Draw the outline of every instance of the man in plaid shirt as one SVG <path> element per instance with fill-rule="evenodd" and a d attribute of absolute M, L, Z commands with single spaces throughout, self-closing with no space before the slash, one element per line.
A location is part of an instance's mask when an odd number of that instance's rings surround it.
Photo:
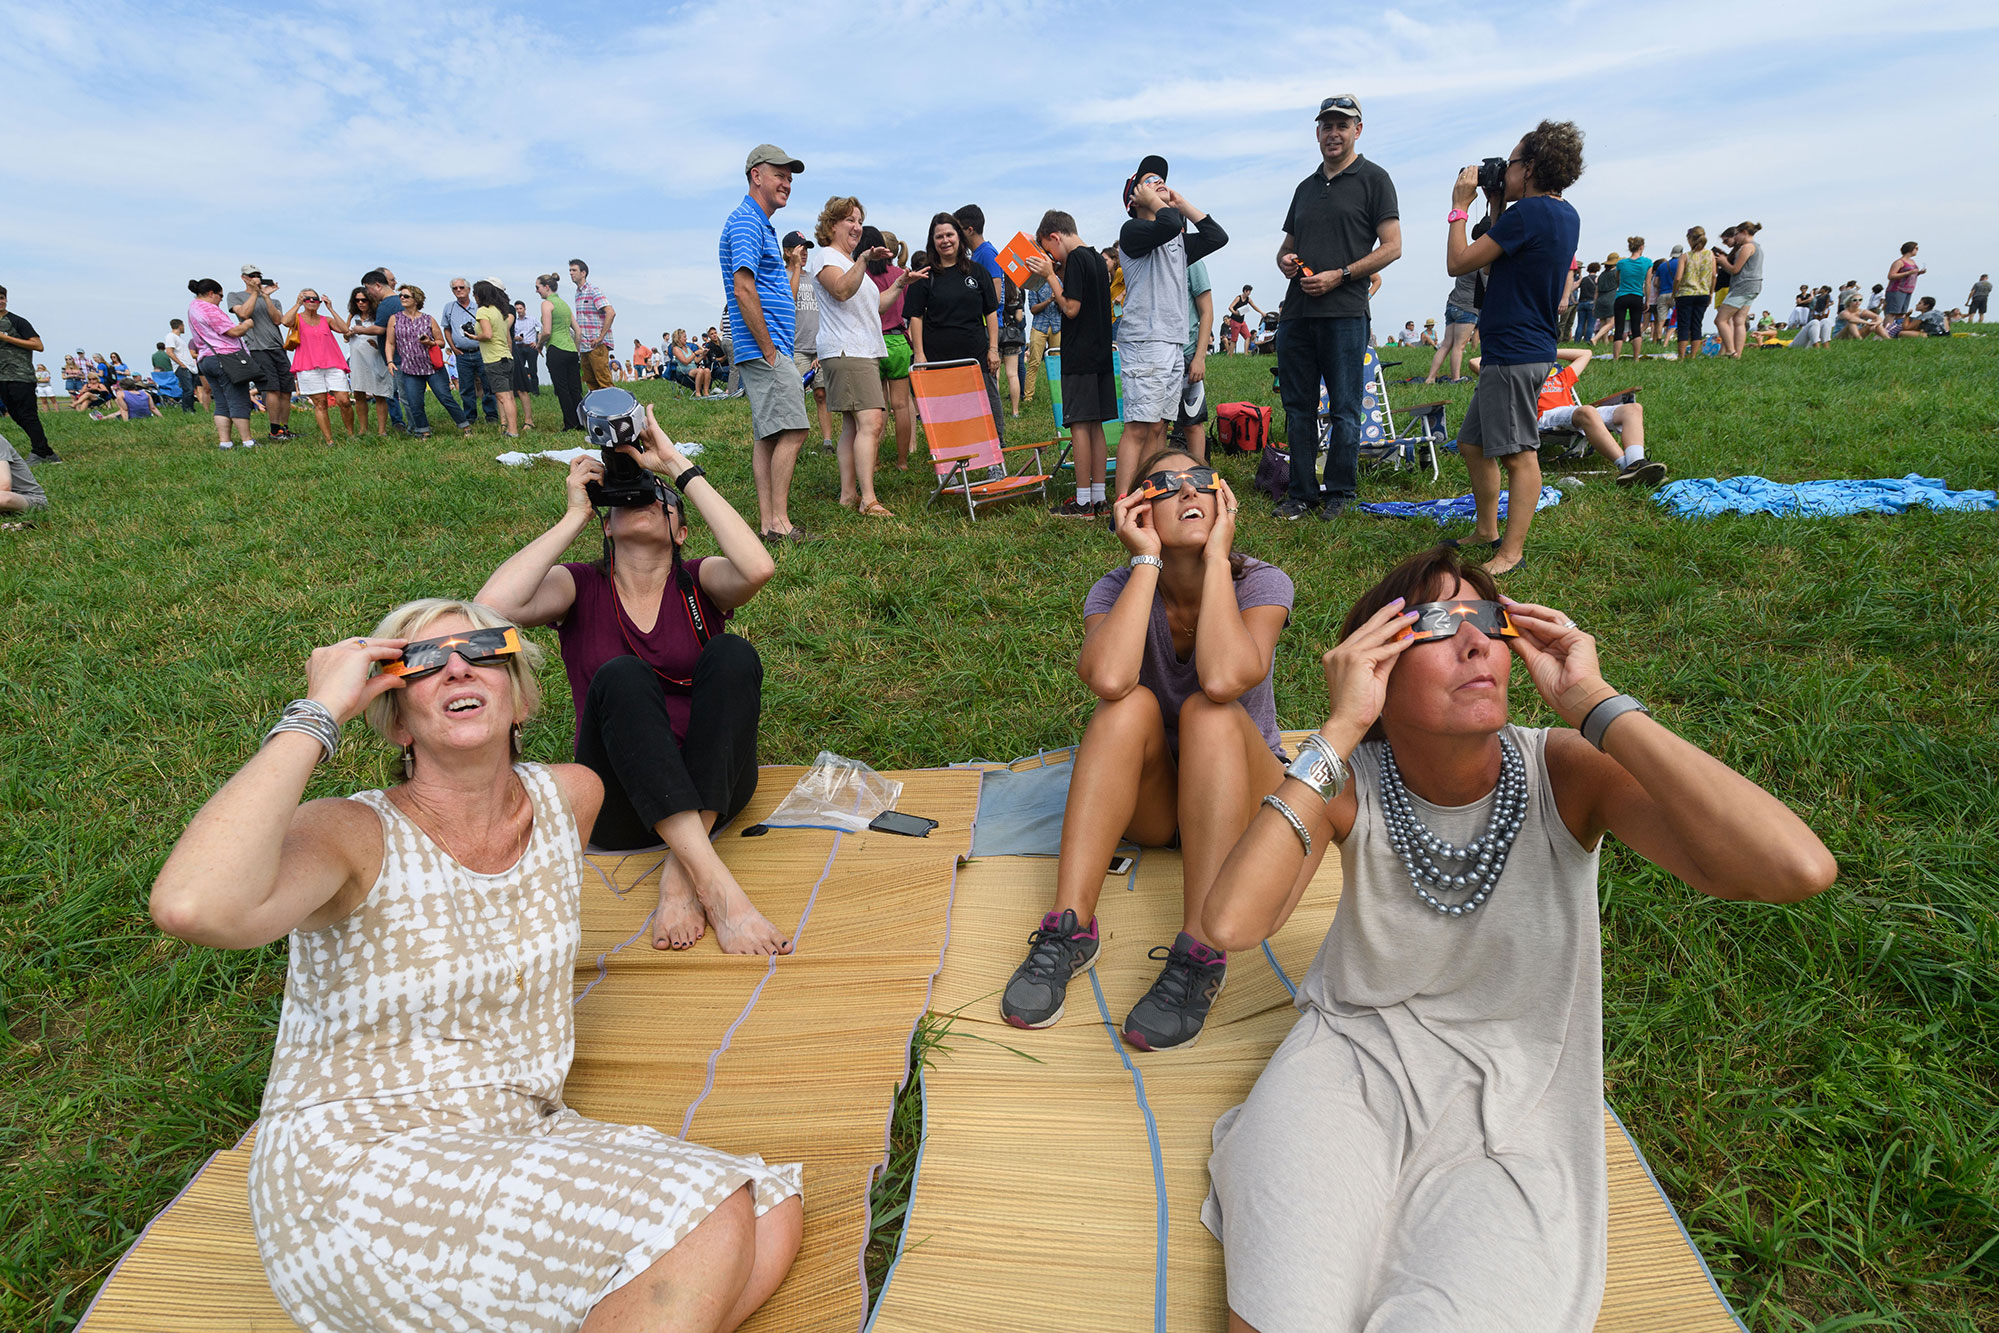
<path fill-rule="evenodd" d="M 573 328 L 579 355 L 581 376 L 586 389 L 592 390 L 612 385 L 611 356 L 612 328 L 616 312 L 597 288 L 588 281 L 589 267 L 582 259 L 571 259 L 568 270 L 576 289 L 572 304 Z"/>

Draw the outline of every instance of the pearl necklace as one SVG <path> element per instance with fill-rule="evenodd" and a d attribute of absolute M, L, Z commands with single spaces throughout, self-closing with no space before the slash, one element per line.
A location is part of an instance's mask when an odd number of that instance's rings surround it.
<path fill-rule="evenodd" d="M 1460 849 L 1438 837 L 1417 816 L 1390 746 L 1384 741 L 1380 751 L 1380 792 L 1388 839 L 1408 870 L 1417 898 L 1442 915 L 1458 918 L 1470 915 L 1487 900 L 1501 875 L 1527 808 L 1526 765 L 1515 743 L 1501 734 L 1502 766 L 1484 833 Z M 1441 890 L 1469 890 L 1469 895 L 1458 903 L 1447 903 L 1434 896 L 1425 885 Z M 1455 870 L 1446 870 L 1439 862 L 1455 863 Z"/>

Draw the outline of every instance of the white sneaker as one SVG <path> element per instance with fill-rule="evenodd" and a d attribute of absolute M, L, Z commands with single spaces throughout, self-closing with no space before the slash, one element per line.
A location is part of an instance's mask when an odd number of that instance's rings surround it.
<path fill-rule="evenodd" d="M 233 442 L 228 440 L 219 441 L 219 448 L 223 450 L 229 450 L 234 447 Z"/>
<path fill-rule="evenodd" d="M 248 449 L 256 446 L 257 440 L 253 439 L 246 439 L 242 441 L 242 447 Z"/>

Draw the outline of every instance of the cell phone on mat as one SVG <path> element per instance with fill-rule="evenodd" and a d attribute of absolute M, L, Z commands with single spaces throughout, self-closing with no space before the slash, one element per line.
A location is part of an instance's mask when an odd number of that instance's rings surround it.
<path fill-rule="evenodd" d="M 1112 876 L 1128 874 L 1134 863 L 1134 858 L 1128 855 L 1117 855 L 1112 858 L 1106 875 Z"/>
<path fill-rule="evenodd" d="M 879 815 L 867 826 L 872 830 L 914 837 L 927 837 L 929 831 L 937 827 L 938 821 L 888 809 Z"/>

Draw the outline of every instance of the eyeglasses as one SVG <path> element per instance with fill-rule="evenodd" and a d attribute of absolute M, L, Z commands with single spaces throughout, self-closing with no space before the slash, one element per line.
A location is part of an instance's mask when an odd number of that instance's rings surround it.
<path fill-rule="evenodd" d="M 411 682 L 430 676 L 446 666 L 452 654 L 456 652 L 469 666 L 490 667 L 503 664 L 506 658 L 520 653 L 522 649 L 517 628 L 509 625 L 413 642 L 406 645 L 399 660 L 388 662 L 381 667 L 381 674 L 400 676 Z"/>
<path fill-rule="evenodd" d="M 1461 624 L 1469 623 L 1491 638 L 1520 637 L 1503 603 L 1481 600 L 1464 600 L 1451 602 L 1429 602 L 1407 607 L 1419 617 L 1408 629 L 1408 636 L 1418 642 L 1454 638 Z"/>
<path fill-rule="evenodd" d="M 1163 470 L 1149 475 L 1140 482 L 1138 492 L 1141 498 L 1148 501 L 1176 494 L 1184 484 L 1190 483 L 1196 492 L 1211 494 L 1217 491 L 1217 476 L 1212 468 L 1205 465 L 1183 470 Z"/>

